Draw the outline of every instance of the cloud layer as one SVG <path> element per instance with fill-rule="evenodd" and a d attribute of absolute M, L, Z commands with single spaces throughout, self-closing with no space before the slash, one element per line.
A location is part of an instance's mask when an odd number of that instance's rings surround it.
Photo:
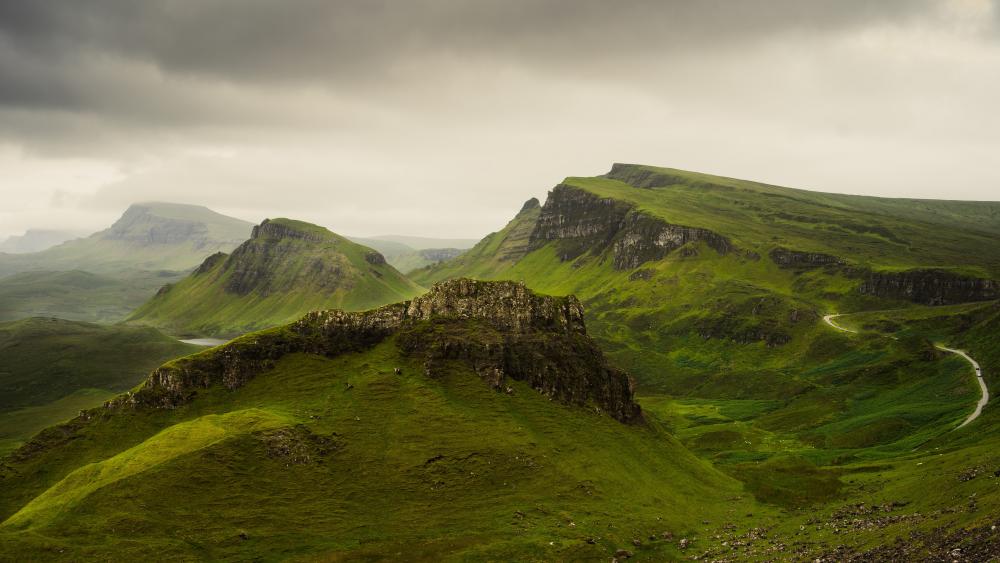
<path fill-rule="evenodd" d="M 99 227 L 133 201 L 156 199 L 201 203 L 254 220 L 284 214 L 312 220 L 349 234 L 395 232 L 476 237 L 501 226 L 525 198 L 540 195 L 564 176 L 602 173 L 615 161 L 634 161 L 707 171 L 813 189 L 892 196 L 999 199 L 1000 174 L 989 162 L 1000 146 L 1000 118 L 993 108 L 1000 95 L 1000 10 L 993 0 L 894 1 L 746 0 L 737 1 L 458 0 L 358 1 L 181 0 L 14 0 L 0 3 L 0 157 L 0 237 L 32 227 Z"/>

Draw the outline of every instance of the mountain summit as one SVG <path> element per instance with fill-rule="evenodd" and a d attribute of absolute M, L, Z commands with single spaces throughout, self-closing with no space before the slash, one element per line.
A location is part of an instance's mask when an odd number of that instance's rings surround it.
<path fill-rule="evenodd" d="M 153 325 L 178 334 L 217 335 L 228 336 L 287 322 L 311 310 L 335 307 L 351 310 L 365 309 L 414 296 L 420 289 L 387 263 L 380 253 L 352 242 L 322 227 L 299 221 L 281 218 L 265 220 L 253 228 L 250 238 L 228 255 L 220 252 L 208 257 L 190 276 L 176 284 L 163 287 L 157 295 L 134 313 L 129 321 Z"/>
<path fill-rule="evenodd" d="M 132 204 L 112 226 L 88 237 L 72 240 L 40 252 L 4 256 L 0 256 L 0 275 L 35 270 L 55 271 L 80 270 L 97 273 L 119 273 L 124 270 L 187 270 L 194 267 L 209 254 L 220 251 L 229 251 L 244 240 L 253 224 L 220 214 L 201 206 L 158 202 Z"/>

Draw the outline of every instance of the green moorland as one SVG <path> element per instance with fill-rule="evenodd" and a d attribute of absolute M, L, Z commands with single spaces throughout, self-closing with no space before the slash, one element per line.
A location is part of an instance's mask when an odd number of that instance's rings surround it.
<path fill-rule="evenodd" d="M 509 392 L 495 392 L 464 362 L 449 360 L 436 366 L 434 376 L 392 336 L 371 348 L 330 358 L 290 353 L 234 392 L 218 385 L 200 389 L 194 399 L 173 409 L 125 408 L 92 410 L 63 428 L 47 431 L 3 462 L 0 479 L 0 558 L 39 557 L 206 560 L 327 558 L 437 560 L 448 558 L 507 560 L 604 559 L 620 548 L 642 549 L 648 558 L 673 559 L 681 553 L 677 540 L 701 538 L 724 523 L 744 529 L 752 525 L 749 513 L 775 514 L 778 510 L 759 506 L 742 493 L 742 485 L 685 450 L 656 420 L 627 425 L 592 409 L 555 402 L 524 383 L 511 381 Z M 239 346 L 256 346 L 261 334 L 242 336 Z M 435 335 L 418 326 L 413 335 Z"/>
<path fill-rule="evenodd" d="M 156 293 L 164 284 L 176 282 L 185 276 L 187 272 L 133 270 L 103 275 L 80 270 L 65 271 L 33 271 L 14 274 L 0 279 L 0 321 L 16 320 L 34 316 L 53 317 L 70 320 L 103 323 L 114 323 L 122 320 Z"/>
<path fill-rule="evenodd" d="M 0 323 L 0 454 L 10 451 L 42 429 L 73 417 L 81 410 L 93 407 L 139 382 L 148 371 L 168 359 L 193 352 L 199 349 L 169 338 L 151 328 L 96 325 L 50 318 L 30 318 L 19 321 Z"/>
<path fill-rule="evenodd" d="M 311 310 L 334 308 L 360 310 L 409 298 L 419 293 L 421 288 L 402 275 L 371 249 L 354 243 L 322 227 L 289 219 L 274 219 L 263 223 L 254 236 L 228 255 L 219 254 L 208 258 L 194 273 L 176 284 L 167 287 L 129 316 L 128 322 L 153 326 L 173 334 L 199 336 L 232 336 L 288 322 Z"/>
<path fill-rule="evenodd" d="M 645 421 L 627 425 L 587 408 L 563 405 L 517 381 L 509 394 L 494 391 L 462 361 L 439 364 L 433 377 L 425 376 L 425 365 L 391 337 L 371 349 L 329 357 L 290 353 L 234 392 L 217 385 L 198 390 L 194 399 L 173 409 L 127 408 L 90 411 L 66 426 L 44 432 L 0 466 L 0 560 L 134 558 L 185 560 L 261 559 L 326 560 L 607 560 L 622 548 L 632 552 L 634 560 L 741 559 L 922 560 L 961 548 L 970 560 L 985 560 L 1000 536 L 993 528 L 1000 506 L 995 454 L 1000 433 L 981 434 L 1000 425 L 996 409 L 988 410 L 975 425 L 951 431 L 961 412 L 950 412 L 904 443 L 882 447 L 879 437 L 856 435 L 832 447 L 762 438 L 733 448 L 747 455 L 724 464 L 706 454 L 727 438 L 726 429 L 769 415 L 781 399 L 708 401 L 659 399 L 646 401 Z M 925 362 L 943 383 L 927 391 L 915 385 L 883 395 L 873 390 L 867 411 L 879 412 L 912 393 L 943 394 L 963 388 L 947 358 L 929 358 L 922 339 L 894 347 L 891 340 L 828 330 L 830 349 L 856 347 L 860 354 L 890 354 L 900 361 Z M 242 346 L 255 346 L 264 333 L 242 336 Z M 906 379 L 905 371 L 873 377 Z"/>
<path fill-rule="evenodd" d="M 734 249 L 723 255 L 699 240 L 635 268 L 615 269 L 612 241 L 585 239 L 587 250 L 574 253 L 574 240 L 538 240 L 531 237 L 539 217 L 523 213 L 461 257 L 411 274 L 422 285 L 458 276 L 522 280 L 538 292 L 578 295 L 586 306 L 589 331 L 613 360 L 636 376 L 641 402 L 683 444 L 750 488 L 759 500 L 793 507 L 812 487 L 795 484 L 799 476 L 825 470 L 837 475 L 840 489 L 830 484 L 828 498 L 808 511 L 828 510 L 833 499 L 855 498 L 873 502 L 908 502 L 921 521 L 952 528 L 974 522 L 985 513 L 955 507 L 968 500 L 956 491 L 993 491 L 984 484 L 996 485 L 989 450 L 997 446 L 994 407 L 989 405 L 980 419 L 959 431 L 952 431 L 972 410 L 980 394 L 970 366 L 961 358 L 935 350 L 933 343 L 942 342 L 968 349 L 983 365 L 991 389 L 999 364 L 990 359 L 999 345 L 997 326 L 958 313 L 991 310 L 980 305 L 925 307 L 900 298 L 864 294 L 858 290 L 867 272 L 933 269 L 992 279 L 1000 277 L 1000 203 L 900 200 L 810 192 L 668 169 L 617 165 L 610 175 L 597 178 L 567 178 L 563 184 L 610 202 L 619 202 L 671 224 L 710 230 L 728 238 Z M 927 317 L 920 330 L 906 330 L 895 339 L 842 333 L 822 323 L 824 313 L 888 310 Z M 830 255 L 840 263 L 782 265 L 770 257 L 775 248 Z M 586 226 L 599 212 L 562 206 L 560 223 Z M 909 533 L 916 515 L 871 537 L 884 542 Z M 974 516 L 950 519 L 928 518 L 924 511 L 960 510 Z M 975 466 L 986 478 L 971 486 L 957 477 Z M 921 481 L 949 490 L 920 494 Z M 846 326 L 863 314 L 838 318 Z"/>

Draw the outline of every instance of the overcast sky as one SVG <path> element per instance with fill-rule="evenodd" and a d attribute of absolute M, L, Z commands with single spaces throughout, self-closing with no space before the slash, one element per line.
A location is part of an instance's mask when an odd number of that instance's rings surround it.
<path fill-rule="evenodd" d="M 102 228 L 132 202 L 155 200 L 196 203 L 251 221 L 283 215 L 317 222 L 341 233 L 479 237 L 502 226 L 530 196 L 541 197 L 565 176 L 602 174 L 616 161 L 655 164 L 825 191 L 903 197 L 1000 200 L 1000 6 L 994 0 L 147 0 L 0 0 L 0 238 L 30 228 Z"/>

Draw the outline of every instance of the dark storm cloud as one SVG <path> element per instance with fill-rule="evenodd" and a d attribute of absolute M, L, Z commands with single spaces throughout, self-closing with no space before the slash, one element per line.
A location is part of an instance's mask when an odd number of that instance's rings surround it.
<path fill-rule="evenodd" d="M 502 224 L 509 211 L 568 174 L 600 174 L 614 161 L 646 162 L 832 191 L 908 196 L 993 198 L 1000 173 L 981 165 L 996 154 L 1000 117 L 993 109 L 1000 92 L 997 0 L 4 0 L 0 0 L 0 196 L 0 235 L 47 224 L 56 211 L 75 227 L 98 228 L 132 201 L 158 199 L 200 201 L 246 217 L 301 216 L 356 235 L 398 230 L 440 236 L 475 236 Z"/>
<path fill-rule="evenodd" d="M 928 0 L 733 0 L 663 1 L 629 0 L 610 2 L 606 0 L 410 0 L 395 2 L 372 0 L 231 0 L 136 2 L 132 0 L 6 0 L 0 4 L 0 31 L 9 41 L 7 48 L 36 63 L 95 54 L 147 61 L 168 72 L 203 74 L 243 81 L 293 80 L 349 83 L 389 71 L 400 61 L 428 54 L 488 54 L 585 65 L 589 59 L 648 52 L 655 47 L 696 51 L 730 47 L 790 30 L 820 33 L 885 20 L 899 21 L 925 12 L 935 4 Z M 5 80 L 4 91 L 13 87 Z"/>

